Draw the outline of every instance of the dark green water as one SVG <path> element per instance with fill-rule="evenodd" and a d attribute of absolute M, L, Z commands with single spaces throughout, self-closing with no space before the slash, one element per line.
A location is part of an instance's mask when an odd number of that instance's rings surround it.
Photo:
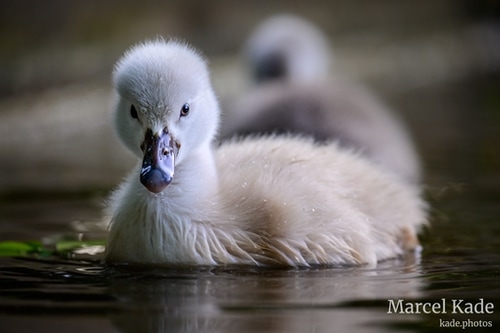
<path fill-rule="evenodd" d="M 496 224 L 471 223 L 466 213 L 461 218 L 453 218 L 438 224 L 424 240 L 425 249 L 420 260 L 396 260 L 383 263 L 374 269 L 350 268 L 281 269 L 277 270 L 235 267 L 215 268 L 208 267 L 194 268 L 131 267 L 123 266 L 105 267 L 96 260 L 20 257 L 0 259 L 0 321 L 14 332 L 53 332 L 57 331 L 92 332 L 349 332 L 421 331 L 425 332 L 442 330 L 440 322 L 455 320 L 472 325 L 500 325 L 500 316 L 498 310 L 500 291 L 500 264 L 499 245 L 500 227 Z M 453 301 L 494 303 L 494 314 L 452 314 L 449 308 L 446 314 L 389 314 L 389 300 L 400 300 L 415 304 L 419 302 L 446 302 L 448 307 Z M 462 201 L 460 209 L 468 209 Z"/>

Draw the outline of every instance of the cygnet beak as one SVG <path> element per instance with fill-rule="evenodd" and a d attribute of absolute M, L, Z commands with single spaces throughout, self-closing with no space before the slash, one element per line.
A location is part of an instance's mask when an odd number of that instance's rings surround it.
<path fill-rule="evenodd" d="M 144 143 L 140 146 L 144 153 L 144 157 L 140 175 L 140 181 L 148 190 L 154 193 L 158 193 L 164 190 L 169 185 L 173 178 L 174 173 L 175 161 L 180 145 L 170 134 L 166 128 L 161 133 L 153 134 L 153 130 L 149 129 L 146 131 Z"/>

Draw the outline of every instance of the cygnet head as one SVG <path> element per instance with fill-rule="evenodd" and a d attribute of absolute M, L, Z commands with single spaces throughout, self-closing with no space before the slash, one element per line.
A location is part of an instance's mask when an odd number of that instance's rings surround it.
<path fill-rule="evenodd" d="M 257 26 L 248 39 L 243 52 L 249 63 L 254 77 L 257 82 L 276 80 L 309 81 L 324 77 L 329 74 L 332 55 L 328 39 L 318 28 L 308 21 L 297 16 L 284 14 L 271 17 Z"/>
<path fill-rule="evenodd" d="M 115 126 L 120 139 L 142 162 L 140 181 L 150 192 L 158 193 L 165 189 L 173 179 L 175 168 L 194 150 L 204 145 L 210 145 L 217 129 L 219 118 L 219 109 L 210 82 L 208 69 L 205 61 L 197 52 L 185 44 L 177 41 L 165 41 L 161 39 L 140 44 L 132 48 L 117 62 L 113 75 L 113 82 L 117 97 L 114 113 Z"/>

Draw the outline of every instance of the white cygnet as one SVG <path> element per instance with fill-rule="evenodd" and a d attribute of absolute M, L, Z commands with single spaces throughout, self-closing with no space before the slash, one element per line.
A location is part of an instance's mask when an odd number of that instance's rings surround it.
<path fill-rule="evenodd" d="M 207 66 L 202 56 L 188 45 L 177 41 L 154 40 L 132 47 L 116 64 L 113 80 L 117 98 L 114 113 L 115 125 L 119 138 L 137 156 L 137 166 L 110 198 L 109 209 L 111 224 L 105 259 L 110 262 L 181 265 L 219 265 L 236 264 L 268 266 L 350 265 L 375 264 L 379 261 L 400 256 L 419 247 L 417 234 L 426 221 L 426 204 L 421 198 L 419 189 L 382 170 L 360 155 L 335 143 L 320 145 L 309 139 L 292 135 L 254 137 L 230 141 L 215 148 L 213 141 L 219 123 L 220 111 L 211 83 Z"/>

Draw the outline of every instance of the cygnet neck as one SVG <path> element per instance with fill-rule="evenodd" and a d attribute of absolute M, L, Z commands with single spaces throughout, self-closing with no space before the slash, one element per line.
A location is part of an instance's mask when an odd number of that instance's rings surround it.
<path fill-rule="evenodd" d="M 191 152 L 176 167 L 176 171 L 172 182 L 163 192 L 170 202 L 180 208 L 195 210 L 198 207 L 214 201 L 217 195 L 218 189 L 218 175 L 214 159 L 213 148 L 209 142 L 200 146 L 195 150 Z"/>

